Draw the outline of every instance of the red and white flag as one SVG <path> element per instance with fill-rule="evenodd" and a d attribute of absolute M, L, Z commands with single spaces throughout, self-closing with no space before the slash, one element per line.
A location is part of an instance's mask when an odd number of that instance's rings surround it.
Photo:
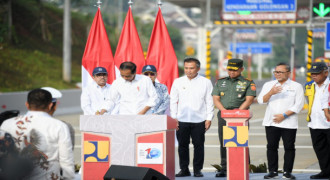
<path fill-rule="evenodd" d="M 154 65 L 157 70 L 157 78 L 160 83 L 165 84 L 170 92 L 173 81 L 179 76 L 178 69 L 178 63 L 177 59 L 170 37 L 165 23 L 160 8 L 159 9 L 154 25 L 149 44 L 146 62 L 149 65 Z"/>
<path fill-rule="evenodd" d="M 115 78 L 115 72 L 113 55 L 112 53 L 110 44 L 102 18 L 100 9 L 99 7 L 96 13 L 90 30 L 82 60 L 82 88 L 87 86 L 91 82 L 93 81 L 92 77 L 92 73 L 94 68 L 100 66 L 106 68 L 108 72 L 108 79 L 107 84 L 111 84 Z"/>
<path fill-rule="evenodd" d="M 131 8 L 129 7 L 127 15 L 125 20 L 117 47 L 114 59 L 115 60 L 115 64 L 119 71 L 119 67 L 122 62 L 126 62 L 129 61 L 135 63 L 137 67 L 137 71 L 136 72 L 137 74 L 141 74 L 143 66 L 145 65 L 145 60 L 144 56 L 143 51 L 139 37 L 134 21 L 132 14 Z"/>

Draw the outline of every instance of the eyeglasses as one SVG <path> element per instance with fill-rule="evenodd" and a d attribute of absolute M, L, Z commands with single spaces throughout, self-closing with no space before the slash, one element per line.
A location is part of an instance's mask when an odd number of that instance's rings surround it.
<path fill-rule="evenodd" d="M 283 71 L 273 71 L 274 74 L 283 74 L 288 72 L 290 71 L 281 72 Z"/>
<path fill-rule="evenodd" d="M 151 76 L 155 76 L 155 73 L 151 72 L 147 72 L 145 73 L 144 74 L 144 75 L 149 76 L 150 75 Z"/>

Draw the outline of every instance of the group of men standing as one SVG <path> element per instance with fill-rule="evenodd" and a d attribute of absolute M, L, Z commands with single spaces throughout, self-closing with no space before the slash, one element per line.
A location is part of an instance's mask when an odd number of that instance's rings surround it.
<path fill-rule="evenodd" d="M 296 179 L 292 172 L 295 156 L 295 143 L 298 124 L 298 114 L 302 109 L 304 105 L 304 91 L 302 85 L 289 79 L 291 71 L 290 66 L 284 63 L 279 63 L 276 67 L 274 72 L 275 80 L 265 83 L 257 99 L 259 104 L 267 104 L 267 107 L 262 125 L 265 126 L 267 145 L 267 155 L 269 174 L 265 175 L 263 179 L 273 179 L 278 178 L 278 150 L 280 138 L 283 140 L 284 152 L 283 178 L 288 179 Z M 311 75 L 313 81 L 307 83 L 305 87 L 305 95 L 308 101 L 308 114 L 307 116 L 308 126 L 310 130 L 313 147 L 319 162 L 321 172 L 317 174 L 310 176 L 310 179 L 330 179 L 330 173 L 330 118 L 328 110 L 329 106 L 329 87 L 328 68 L 324 62 L 315 62 L 308 71 Z"/>
<path fill-rule="evenodd" d="M 179 78 L 175 79 L 171 88 L 170 97 L 168 95 L 166 86 L 156 83 L 155 80 L 157 73 L 156 68 L 151 65 L 144 66 L 142 74 L 137 76 L 135 63 L 129 62 L 125 62 L 119 67 L 121 77 L 114 81 L 111 87 L 106 82 L 105 76 L 107 75 L 106 70 L 101 67 L 94 68 L 93 77 L 95 83 L 84 89 L 81 97 L 84 114 L 94 114 L 98 115 L 107 113 L 116 114 L 163 114 L 170 103 L 170 113 L 171 117 L 177 120 L 177 134 L 180 170 L 176 177 L 190 176 L 191 174 L 188 168 L 189 164 L 189 151 L 190 137 L 194 148 L 194 157 L 193 161 L 194 177 L 203 177 L 202 171 L 204 162 L 204 151 L 205 133 L 210 127 L 214 112 L 214 104 L 219 110 L 232 109 L 248 109 L 256 95 L 256 87 L 253 81 L 244 78 L 240 75 L 244 69 L 242 60 L 238 59 L 234 59 L 230 60 L 227 68 L 230 76 L 219 80 L 214 89 L 210 80 L 198 74 L 200 67 L 200 60 L 190 57 L 184 60 L 184 71 L 185 75 Z M 222 141 L 222 128 L 226 122 L 220 117 L 220 111 L 218 115 L 219 121 L 219 136 L 221 144 L 221 154 L 223 170 L 216 175 L 216 177 L 226 177 L 226 150 L 223 146 Z M 92 93 L 97 93 L 101 100 L 93 97 Z M 103 78 L 102 85 L 96 78 Z M 157 110 L 159 106 L 162 107 L 162 111 Z M 90 113 L 89 109 L 95 109 Z M 105 90 L 110 87 L 110 91 Z M 118 108 L 118 111 L 112 110 Z M 104 90 L 102 95 L 102 87 Z M 151 78 L 146 78 L 147 75 Z"/>
<path fill-rule="evenodd" d="M 177 120 L 177 134 L 180 171 L 175 177 L 191 176 L 189 169 L 189 149 L 190 137 L 194 146 L 193 169 L 195 177 L 203 177 L 202 171 L 204 160 L 204 151 L 205 133 L 210 127 L 213 118 L 214 106 L 218 109 L 218 130 L 220 145 L 220 152 L 222 169 L 217 173 L 215 177 L 226 177 L 226 149 L 223 143 L 223 127 L 227 123 L 221 116 L 221 111 L 237 109 L 245 110 L 249 108 L 256 96 L 256 85 L 252 80 L 244 78 L 242 74 L 244 69 L 242 59 L 230 59 L 227 66 L 228 76 L 218 80 L 213 88 L 211 81 L 198 74 L 200 67 L 199 59 L 189 57 L 184 60 L 184 75 L 174 81 L 169 96 L 165 85 L 155 82 L 157 71 L 155 67 L 151 65 L 144 66 L 142 75 L 137 75 L 135 63 L 124 62 L 120 67 L 121 78 L 116 79 L 111 86 L 106 83 L 106 70 L 101 67 L 95 68 L 93 73 L 94 85 L 82 91 L 82 107 L 85 114 L 163 114 L 170 104 L 170 116 Z M 283 178 L 290 179 L 296 179 L 292 174 L 295 156 L 295 143 L 298 124 L 298 114 L 302 109 L 305 101 L 303 86 L 290 79 L 291 67 L 285 63 L 278 63 L 275 68 L 274 75 L 275 79 L 264 84 L 257 100 L 259 104 L 268 104 L 262 125 L 265 126 L 267 145 L 267 156 L 269 173 L 263 179 L 278 178 L 278 154 L 279 142 L 282 137 L 285 153 L 283 171 Z M 328 111 L 329 103 L 329 92 L 328 67 L 323 63 L 314 63 L 309 71 L 312 75 L 313 81 L 306 84 L 305 96 L 307 96 L 309 107 L 307 119 L 311 134 L 314 149 L 319 161 L 321 173 L 311 176 L 310 179 L 329 178 L 330 174 L 330 131 L 330 115 Z M 97 92 L 103 94 L 98 96 L 102 100 L 95 98 L 85 98 Z M 103 78 L 102 84 L 98 83 L 98 78 Z M 89 111 L 93 106 L 94 112 Z M 91 87 L 95 90 L 87 90 Z"/>
<path fill-rule="evenodd" d="M 229 77 L 219 79 L 213 87 L 211 81 L 198 73 L 200 69 L 200 63 L 198 59 L 189 57 L 184 60 L 184 71 L 185 75 L 174 80 L 169 96 L 167 86 L 156 82 L 157 71 L 154 65 L 143 66 L 142 75 L 136 74 L 136 65 L 131 62 L 125 62 L 120 65 L 120 77 L 115 80 L 111 86 L 107 83 L 108 73 L 104 67 L 96 67 L 93 72 L 93 83 L 83 89 L 81 97 L 81 106 L 85 115 L 122 114 L 133 114 L 137 115 L 152 114 L 157 115 L 164 114 L 169 107 L 171 117 L 177 121 L 176 136 L 177 134 L 180 170 L 176 177 L 192 176 L 189 170 L 189 151 L 190 137 L 194 146 L 193 171 L 195 177 L 203 177 L 204 151 L 205 133 L 210 127 L 214 112 L 214 105 L 218 110 L 218 129 L 220 144 L 221 164 L 222 168 L 215 177 L 226 177 L 226 149 L 223 143 L 223 134 L 222 130 L 226 123 L 221 116 L 221 111 L 226 110 L 238 109 L 245 110 L 249 108 L 256 96 L 256 86 L 254 82 L 242 76 L 243 66 L 243 61 L 239 59 L 229 59 L 227 68 Z M 39 179 L 54 178 L 73 179 L 73 140 L 70 128 L 66 124 L 51 117 L 56 109 L 56 100 L 51 92 L 43 89 L 36 89 L 29 92 L 26 105 L 29 111 L 25 116 L 9 119 L 2 124 L 1 129 L 9 133 L 14 137 L 16 146 L 22 150 L 27 147 L 34 148 L 34 154 L 39 156 L 35 163 L 39 167 L 31 177 Z M 298 115 L 304 104 L 304 91 L 302 85 L 289 79 L 291 68 L 286 63 L 279 63 L 273 72 L 276 79 L 265 83 L 257 99 L 259 104 L 268 104 L 262 125 L 265 126 L 267 145 L 267 155 L 269 172 L 263 179 L 278 178 L 278 151 L 280 138 L 282 138 L 285 152 L 284 159 L 283 178 L 290 179 L 296 179 L 292 174 L 295 155 L 295 143 L 298 124 Z M 323 63 L 313 63 L 309 71 L 314 81 L 306 83 L 305 90 L 308 102 L 308 114 L 307 119 L 314 150 L 319 162 L 321 172 L 309 178 L 314 179 L 328 179 L 330 175 L 330 128 L 329 95 L 330 89 L 328 75 L 328 67 Z"/>

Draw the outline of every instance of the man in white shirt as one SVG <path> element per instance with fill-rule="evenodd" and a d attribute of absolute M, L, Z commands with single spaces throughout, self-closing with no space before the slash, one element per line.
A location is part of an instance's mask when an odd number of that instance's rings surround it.
<path fill-rule="evenodd" d="M 58 102 L 57 104 L 58 99 L 62 97 L 62 93 L 58 90 L 54 88 L 50 87 L 43 87 L 40 89 L 43 89 L 51 93 L 52 97 L 52 105 L 50 111 L 47 113 L 50 114 L 52 117 L 57 109 Z M 75 132 L 73 127 L 70 123 L 63 121 L 61 122 L 63 122 L 68 126 L 70 133 L 72 143 L 72 147 L 74 150 L 75 140 Z"/>
<path fill-rule="evenodd" d="M 113 108 L 116 104 L 117 99 L 119 99 L 119 114 L 126 115 L 143 115 L 147 113 L 149 109 L 156 105 L 157 94 L 154 86 L 150 78 L 146 76 L 142 75 L 136 75 L 136 65 L 131 62 L 123 62 L 120 66 L 120 72 L 121 78 L 117 78 L 113 83 L 109 94 L 106 98 L 106 102 L 104 105 L 100 114 L 107 112 Z"/>
<path fill-rule="evenodd" d="M 32 159 L 35 166 L 34 170 L 27 179 L 74 179 L 74 159 L 70 134 L 69 130 L 66 124 L 61 121 L 51 117 L 48 113 L 53 105 L 51 95 L 48 91 L 41 89 L 36 89 L 29 92 L 26 105 L 29 111 L 26 115 L 13 118 L 7 120 L 2 124 L 1 129 L 11 134 L 15 141 L 16 145 L 20 150 L 22 156 L 27 156 Z"/>
<path fill-rule="evenodd" d="M 276 67 L 274 72 L 273 72 L 276 79 L 265 83 L 257 99 L 259 104 L 267 104 L 267 108 L 265 114 L 262 125 L 265 126 L 267 142 L 267 154 L 269 174 L 265 175 L 263 179 L 269 179 L 278 178 L 278 150 L 280 138 L 282 138 L 285 152 L 284 155 L 284 165 L 283 169 L 284 171 L 283 178 L 290 179 L 295 179 L 295 176 L 291 175 L 293 167 L 295 155 L 295 146 L 296 134 L 298 126 L 298 113 L 300 112 L 304 104 L 304 94 L 302 85 L 289 79 L 290 73 L 290 66 L 285 63 L 279 63 Z"/>
<path fill-rule="evenodd" d="M 192 138 L 192 142 L 194 146 L 194 151 L 193 168 L 195 177 L 203 177 L 201 170 L 203 169 L 204 157 L 204 152 L 205 132 L 209 129 L 213 115 L 214 107 L 212 97 L 211 95 L 213 87 L 211 81 L 199 75 L 198 72 L 200 69 L 200 61 L 194 58 L 186 58 L 184 61 L 184 68 L 185 76 L 175 79 L 173 83 L 170 95 L 170 109 L 172 118 L 177 119 L 177 138 L 179 145 L 178 149 L 179 157 L 179 162 L 181 171 L 175 176 L 178 177 L 191 176 L 190 172 L 188 168 L 189 164 L 189 151 L 190 137 Z"/>
<path fill-rule="evenodd" d="M 102 109 L 102 106 L 104 102 L 105 104 L 106 97 L 110 92 L 110 86 L 111 85 L 107 84 L 108 76 L 107 70 L 103 67 L 95 67 L 93 71 L 93 79 L 94 81 L 86 87 L 82 89 L 81 100 L 81 107 L 84 113 L 84 115 L 99 115 Z M 116 114 L 116 112 L 119 109 L 115 107 L 113 110 L 109 110 L 107 114 Z"/>
<path fill-rule="evenodd" d="M 310 176 L 311 179 L 326 179 L 330 178 L 330 117 L 328 108 L 329 108 L 328 100 L 329 96 L 329 89 L 328 68 L 325 63 L 321 62 L 315 62 L 317 63 L 312 63 L 311 67 L 308 71 L 311 75 L 313 81 L 306 83 L 306 89 L 305 94 L 308 99 L 308 117 L 307 115 L 308 126 L 310 130 L 313 147 L 319 162 L 319 164 L 321 171 L 320 173 Z"/>

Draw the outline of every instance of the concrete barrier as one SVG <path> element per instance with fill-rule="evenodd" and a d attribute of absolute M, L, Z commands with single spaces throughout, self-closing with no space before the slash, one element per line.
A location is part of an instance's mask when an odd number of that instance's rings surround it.
<path fill-rule="evenodd" d="M 55 113 L 55 115 L 73 114 L 82 113 L 82 111 L 80 107 L 80 103 L 81 89 L 71 89 L 67 90 L 60 90 L 63 95 L 58 101 L 58 105 L 57 110 Z M 0 95 L 0 113 L 4 111 L 11 110 L 19 110 L 21 115 L 28 111 L 27 110 L 25 106 L 25 102 L 27 101 L 27 91 L 23 91 L 25 92 L 2 93 Z"/>

